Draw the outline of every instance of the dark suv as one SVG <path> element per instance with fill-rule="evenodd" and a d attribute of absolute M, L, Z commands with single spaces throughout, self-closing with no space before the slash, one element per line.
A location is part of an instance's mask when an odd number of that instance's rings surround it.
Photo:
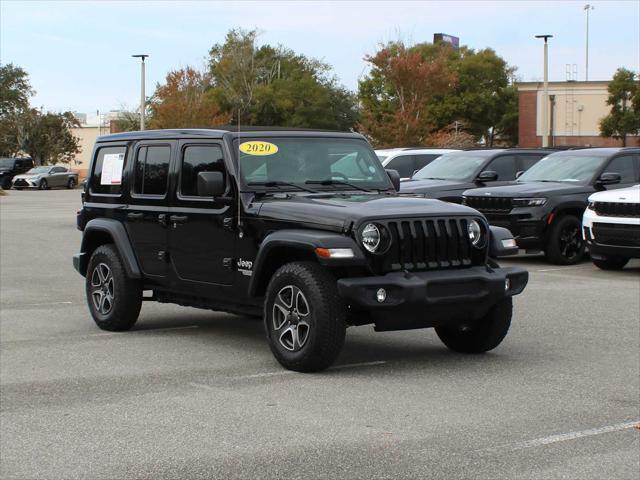
<path fill-rule="evenodd" d="M 425 194 L 429 198 L 433 198 L 461 204 L 463 191 L 472 188 L 492 185 L 502 185 L 514 182 L 518 174 L 524 172 L 542 158 L 550 154 L 554 150 L 544 149 L 483 149 L 479 150 L 469 150 L 445 154 L 433 161 L 413 175 L 412 179 L 401 183 L 401 193 Z"/>
<path fill-rule="evenodd" d="M 12 185 L 12 181 L 15 176 L 26 172 L 34 166 L 33 160 L 30 158 L 0 158 L 0 187 L 6 190 L 10 189 Z"/>
<path fill-rule="evenodd" d="M 260 131 L 176 130 L 123 133 L 99 137 L 94 150 L 82 208 L 78 213 L 78 228 L 83 231 L 81 253 L 74 256 L 74 266 L 86 279 L 86 294 L 90 312 L 99 328 L 118 331 L 132 328 L 138 317 L 144 291 L 152 291 L 152 300 L 263 317 L 267 335 L 274 357 L 289 370 L 314 371 L 331 366 L 342 348 L 347 325 L 375 324 L 377 331 L 433 327 L 447 347 L 460 352 L 484 352 L 497 346 L 506 334 L 511 321 L 512 296 L 523 291 L 529 276 L 522 268 L 500 268 L 492 258 L 518 251 L 509 231 L 489 226 L 483 216 L 471 208 L 420 198 L 399 197 L 397 171 L 385 172 L 365 138 L 357 134 L 269 129 Z"/>
<path fill-rule="evenodd" d="M 581 150 L 573 150 L 554 153 L 541 161 L 518 178 L 517 182 L 510 186 L 474 189 L 464 192 L 464 203 L 483 212 L 491 224 L 508 228 L 514 233 L 519 247 L 530 251 L 543 250 L 550 262 L 563 265 L 576 263 L 583 257 L 585 245 L 581 232 L 582 217 L 588 202 L 588 197 L 594 192 L 630 186 L 640 181 L 640 148 L 593 148 Z"/>

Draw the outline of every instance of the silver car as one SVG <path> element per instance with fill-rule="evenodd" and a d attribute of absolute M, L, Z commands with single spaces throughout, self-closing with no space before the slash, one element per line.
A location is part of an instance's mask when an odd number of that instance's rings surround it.
<path fill-rule="evenodd" d="M 17 175 L 13 178 L 12 185 L 14 189 L 20 190 L 24 188 L 38 189 L 45 190 L 50 188 L 59 187 L 73 189 L 78 183 L 78 174 L 69 170 L 66 166 L 43 166 L 35 167 L 23 174 Z"/>

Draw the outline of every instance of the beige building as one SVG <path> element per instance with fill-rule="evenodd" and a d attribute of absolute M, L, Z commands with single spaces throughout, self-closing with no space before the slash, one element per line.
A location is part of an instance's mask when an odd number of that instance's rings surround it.
<path fill-rule="evenodd" d="M 569 145 L 576 146 L 622 146 L 622 140 L 600 137 L 599 121 L 610 113 L 610 106 L 606 105 L 608 81 L 565 81 L 563 82 L 549 82 L 549 146 Z M 538 147 L 542 145 L 543 82 L 525 82 L 517 84 L 519 95 L 519 146 L 524 147 Z M 628 136 L 627 145 L 640 145 L 640 136 Z"/>
<path fill-rule="evenodd" d="M 75 157 L 70 164 L 70 168 L 78 173 L 81 181 L 86 177 L 88 170 L 92 151 L 95 143 L 98 136 L 108 134 L 111 132 L 108 126 L 88 125 L 82 125 L 79 127 L 72 128 L 72 134 L 79 139 L 79 143 L 81 151 Z"/>

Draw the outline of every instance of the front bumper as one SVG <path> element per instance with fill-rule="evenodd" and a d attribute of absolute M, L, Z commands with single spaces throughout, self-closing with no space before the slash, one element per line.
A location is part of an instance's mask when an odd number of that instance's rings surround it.
<path fill-rule="evenodd" d="M 13 188 L 38 188 L 39 186 L 39 182 L 33 180 L 21 178 L 14 178 L 12 184 Z"/>
<path fill-rule="evenodd" d="M 338 280 L 338 292 L 353 311 L 369 313 L 378 330 L 390 330 L 436 326 L 452 322 L 477 319 L 483 317 L 491 307 L 505 298 L 522 293 L 528 281 L 528 272 L 520 267 L 492 268 L 484 266 L 459 269 L 407 273 L 395 272 L 381 276 L 369 277 L 345 278 Z M 386 291 L 386 298 L 384 302 L 377 301 L 377 291 L 382 288 Z"/>
<path fill-rule="evenodd" d="M 596 214 L 593 210 L 587 209 L 584 214 L 583 219 L 583 236 L 587 243 L 591 256 L 596 259 L 603 259 L 609 256 L 618 256 L 632 258 L 640 258 L 640 218 L 632 217 L 609 217 Z"/>
<path fill-rule="evenodd" d="M 524 249 L 540 249 L 544 248 L 547 223 L 550 215 L 540 207 L 513 208 L 511 212 L 503 214 L 483 212 L 490 225 L 497 226 L 509 229 L 513 235 L 519 248 Z"/>

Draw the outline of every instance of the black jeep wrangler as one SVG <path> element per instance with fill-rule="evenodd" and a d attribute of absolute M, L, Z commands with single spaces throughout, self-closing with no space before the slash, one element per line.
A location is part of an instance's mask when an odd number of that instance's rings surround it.
<path fill-rule="evenodd" d="M 523 268 L 500 268 L 492 258 L 518 251 L 509 230 L 490 226 L 480 213 L 468 207 L 421 198 L 399 197 L 399 174 L 384 170 L 365 138 L 356 134 L 268 129 L 263 131 L 173 130 L 120 133 L 98 138 L 77 222 L 83 233 L 81 252 L 72 259 L 75 267 L 85 278 L 89 310 L 100 329 L 121 331 L 131 328 L 138 318 L 144 291 L 152 291 L 152 300 L 263 317 L 270 346 L 277 360 L 288 369 L 316 372 L 333 364 L 343 345 L 347 326 L 373 323 L 378 331 L 433 327 L 446 346 L 458 352 L 484 352 L 497 346 L 507 334 L 512 314 L 512 296 L 524 291 L 529 275 Z"/>

